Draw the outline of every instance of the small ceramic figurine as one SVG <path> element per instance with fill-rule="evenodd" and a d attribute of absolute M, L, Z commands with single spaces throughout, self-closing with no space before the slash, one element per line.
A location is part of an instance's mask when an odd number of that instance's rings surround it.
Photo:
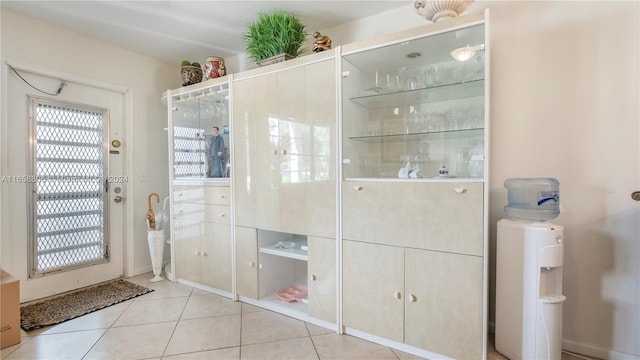
<path fill-rule="evenodd" d="M 315 40 L 313 48 L 313 52 L 320 52 L 322 51 L 331 49 L 331 45 L 332 41 L 329 37 L 325 35 L 321 35 L 321 33 L 319 32 L 314 32 L 313 37 L 317 40 Z"/>

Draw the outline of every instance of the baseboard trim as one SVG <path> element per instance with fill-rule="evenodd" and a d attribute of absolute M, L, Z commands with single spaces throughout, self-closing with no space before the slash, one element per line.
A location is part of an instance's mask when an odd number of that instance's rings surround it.
<path fill-rule="evenodd" d="M 640 360 L 640 356 L 638 355 L 628 354 L 614 351 L 609 349 L 605 349 L 586 344 L 578 343 L 571 341 L 567 340 L 563 340 L 561 349 L 580 354 L 601 359 L 614 360 Z"/>

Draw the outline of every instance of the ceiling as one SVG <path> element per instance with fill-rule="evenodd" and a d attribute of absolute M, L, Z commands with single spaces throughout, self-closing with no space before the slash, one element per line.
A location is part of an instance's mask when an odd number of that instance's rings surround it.
<path fill-rule="evenodd" d="M 297 15 L 305 25 L 308 32 L 329 28 L 372 15 L 412 4 L 409 0 L 335 1 L 320 0 L 276 1 L 115 1 L 102 0 L 80 1 L 13 1 L 1 0 L 0 6 L 9 10 L 45 21 L 68 29 L 166 62 L 179 64 L 183 59 L 194 61 L 210 56 L 230 57 L 245 52 L 245 47 L 242 37 L 249 23 L 255 19 L 259 13 L 275 10 L 288 10 Z"/>

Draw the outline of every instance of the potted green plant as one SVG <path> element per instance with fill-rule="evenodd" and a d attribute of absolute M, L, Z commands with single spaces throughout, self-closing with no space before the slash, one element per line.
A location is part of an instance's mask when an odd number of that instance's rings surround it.
<path fill-rule="evenodd" d="M 246 49 L 249 57 L 260 65 L 265 65 L 286 60 L 301 55 L 303 52 L 302 46 L 309 34 L 306 31 L 305 25 L 292 13 L 285 11 L 278 11 L 270 13 L 261 13 L 256 21 L 249 24 L 248 30 L 243 36 L 246 43 Z"/>

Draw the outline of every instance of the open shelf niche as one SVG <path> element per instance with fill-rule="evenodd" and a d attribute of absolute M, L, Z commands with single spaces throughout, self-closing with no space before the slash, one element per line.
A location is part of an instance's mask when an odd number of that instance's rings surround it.
<path fill-rule="evenodd" d="M 276 306 L 307 314 L 307 298 L 294 301 L 287 301 L 279 299 L 277 295 L 278 290 L 287 286 L 294 286 L 307 287 L 307 237 L 302 235 L 262 230 L 258 230 L 259 261 L 260 265 L 259 276 L 259 299 L 269 302 Z"/>

